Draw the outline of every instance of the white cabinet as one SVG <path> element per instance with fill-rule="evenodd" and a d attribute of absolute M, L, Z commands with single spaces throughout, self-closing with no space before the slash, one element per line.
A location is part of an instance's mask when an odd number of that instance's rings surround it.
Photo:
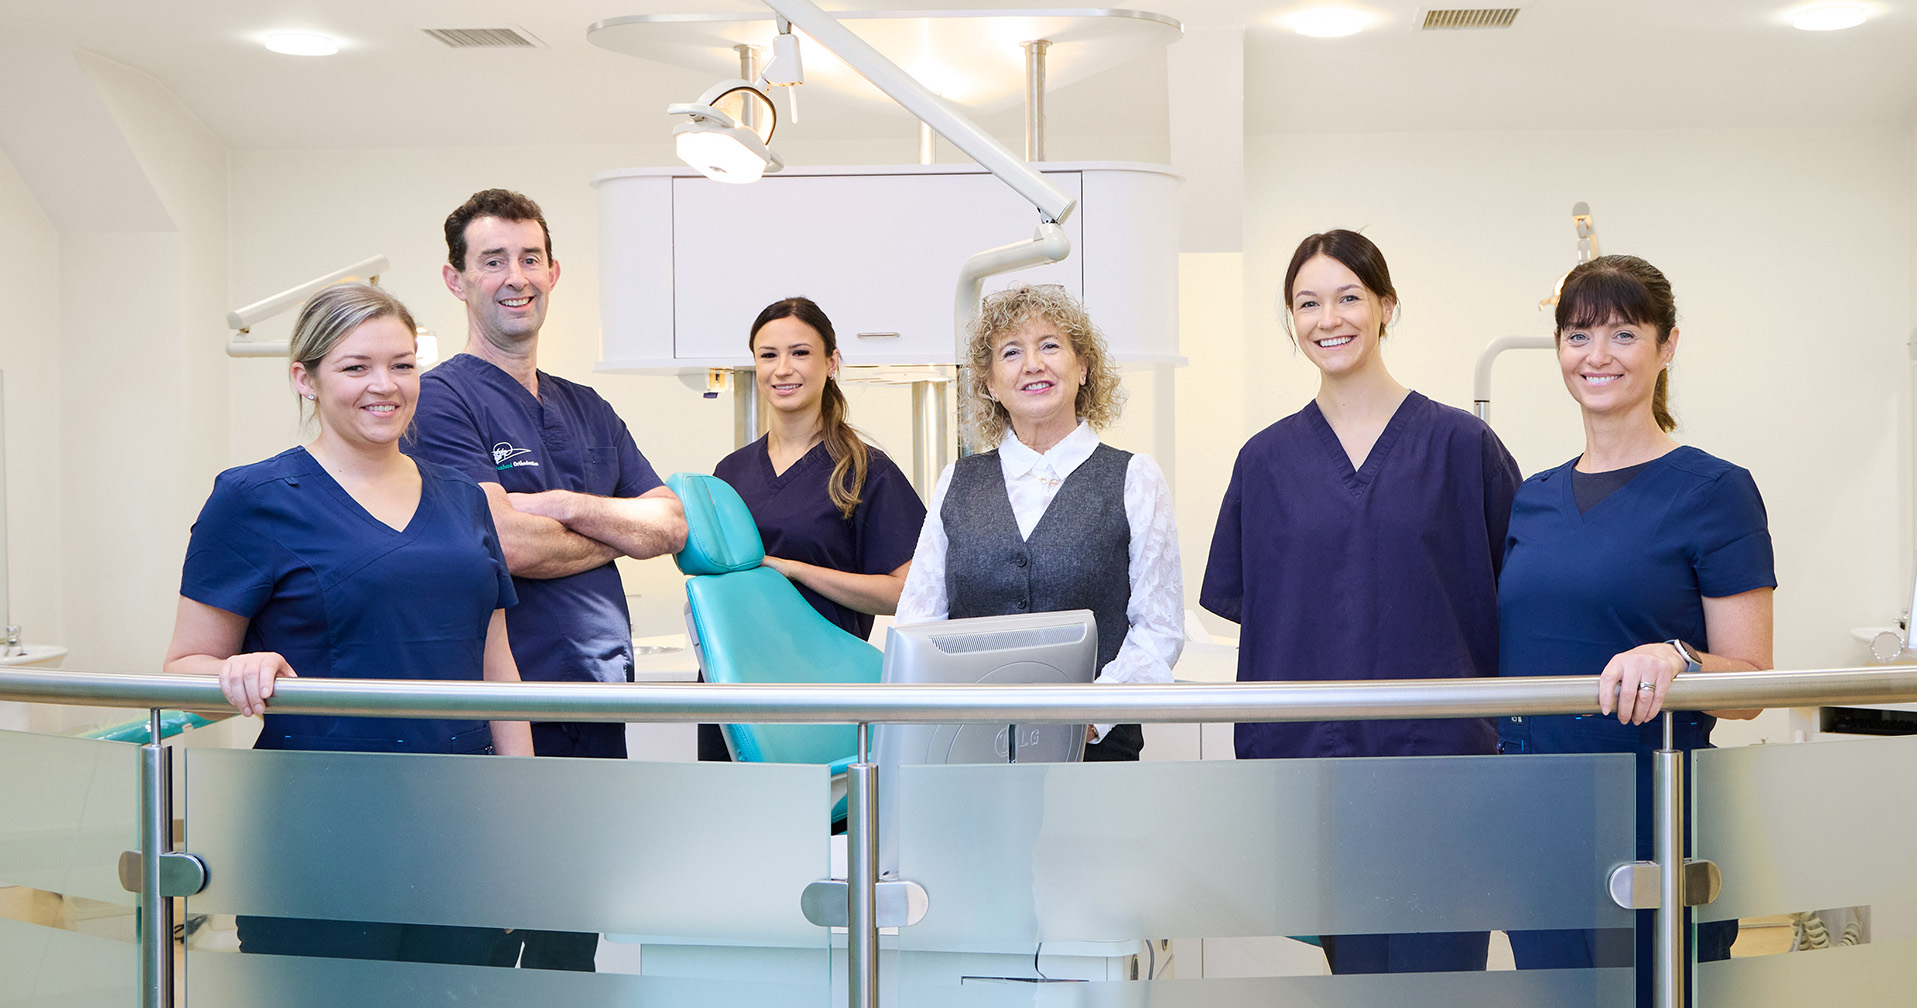
<path fill-rule="evenodd" d="M 818 302 L 833 320 L 847 365 L 953 364 L 953 295 L 960 267 L 975 252 L 1029 238 L 1039 219 L 1036 211 L 1001 182 L 975 166 L 899 166 L 879 168 L 793 169 L 746 186 L 715 183 L 685 169 L 638 169 L 604 173 L 594 179 L 600 203 L 602 371 L 652 371 L 744 366 L 749 325 L 762 307 L 785 296 L 804 295 Z M 1175 176 L 1160 166 L 1061 163 L 1044 167 L 1047 176 L 1081 203 L 1065 224 L 1073 249 L 1063 262 L 986 279 L 987 291 L 1027 282 L 1060 284 L 1082 297 L 1121 359 L 1141 363 L 1177 363 Z"/>

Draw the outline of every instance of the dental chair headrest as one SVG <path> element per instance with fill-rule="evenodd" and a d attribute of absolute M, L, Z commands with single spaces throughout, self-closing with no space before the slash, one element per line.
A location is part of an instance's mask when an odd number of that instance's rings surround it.
<path fill-rule="evenodd" d="M 751 513 L 736 491 L 718 477 L 695 473 L 677 473 L 667 479 L 667 484 L 679 497 L 684 507 L 688 529 L 686 546 L 674 556 L 679 570 L 688 575 L 720 574 L 751 569 L 762 565 L 764 548 Z"/>

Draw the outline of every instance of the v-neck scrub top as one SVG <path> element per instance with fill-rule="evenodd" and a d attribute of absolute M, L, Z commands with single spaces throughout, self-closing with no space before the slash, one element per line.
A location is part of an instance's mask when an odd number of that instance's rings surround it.
<path fill-rule="evenodd" d="M 461 352 L 422 374 L 415 438 L 401 442 L 407 454 L 454 468 L 478 483 L 497 482 L 509 493 L 559 489 L 603 497 L 635 498 L 663 484 L 612 407 L 591 388 L 539 371 L 537 397 L 495 364 Z M 565 577 L 515 580 L 520 603 L 506 614 L 510 641 L 523 680 L 629 682 L 632 673 L 631 626 L 622 579 L 614 563 Z"/>
<path fill-rule="evenodd" d="M 1573 460 L 1529 478 L 1519 491 L 1512 512 L 1499 595 L 1501 624 L 1500 675 L 1598 675 L 1613 656 L 1642 644 L 1677 638 L 1710 652 L 1701 600 L 1776 586 L 1773 551 L 1764 505 L 1750 472 L 1693 447 L 1682 446 L 1653 461 L 1623 486 L 1581 515 L 1574 498 Z M 1510 719 L 1500 724 L 1501 734 L 1532 752 L 1652 751 L 1662 742 L 1659 719 L 1636 727 L 1595 715 Z M 1703 743 L 1716 719 L 1700 712 L 1676 712 L 1677 721 L 1691 748 Z"/>
<path fill-rule="evenodd" d="M 1239 681 L 1346 680 L 1491 676 L 1498 669 L 1497 578 L 1511 502 L 1520 479 L 1515 463 L 1488 426 L 1475 417 L 1411 391 L 1390 420 L 1357 470 L 1315 402 L 1253 436 L 1240 452 L 1222 505 L 1200 594 L 1201 606 L 1240 625 Z M 1488 718 L 1240 724 L 1235 745 L 1239 758 L 1462 754 L 1491 753 L 1496 734 Z"/>
<path fill-rule="evenodd" d="M 515 595 L 484 494 L 471 480 L 445 467 L 418 462 L 422 483 L 419 504 L 404 529 L 395 529 L 366 512 L 304 448 L 294 448 L 267 460 L 221 473 L 191 532 L 180 592 L 188 598 L 247 618 L 241 652 L 277 652 L 303 678 L 481 680 L 485 641 L 493 611 L 514 605 Z M 358 751 L 477 752 L 491 744 L 485 721 L 395 719 L 266 713 L 257 748 Z"/>
<path fill-rule="evenodd" d="M 851 518 L 846 518 L 831 501 L 828 488 L 835 463 L 824 443 L 817 444 L 783 473 L 774 473 L 766 437 L 725 456 L 713 472 L 738 492 L 752 514 L 767 555 L 856 574 L 887 574 L 910 561 L 927 511 L 906 476 L 885 453 L 868 444 L 867 476 Z M 832 601 L 794 581 L 802 597 L 831 622 L 864 640 L 869 636 L 876 618 Z"/>

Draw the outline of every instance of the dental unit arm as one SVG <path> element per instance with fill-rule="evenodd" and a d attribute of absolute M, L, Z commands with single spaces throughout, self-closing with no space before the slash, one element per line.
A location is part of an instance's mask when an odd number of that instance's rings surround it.
<path fill-rule="evenodd" d="M 302 304 L 317 292 L 338 283 L 361 278 L 377 286 L 380 274 L 390 269 L 390 262 L 385 255 L 377 255 L 298 285 L 233 311 L 227 316 L 228 324 L 235 332 L 227 347 L 228 357 L 271 357 L 288 355 L 289 345 L 285 342 L 256 342 L 250 336 L 251 326 Z"/>

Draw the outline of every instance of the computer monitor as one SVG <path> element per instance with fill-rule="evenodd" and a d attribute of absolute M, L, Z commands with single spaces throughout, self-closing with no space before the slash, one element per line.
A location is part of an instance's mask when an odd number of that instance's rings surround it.
<path fill-rule="evenodd" d="M 883 683 L 974 683 L 982 685 L 1091 683 L 1096 673 L 1098 636 L 1094 616 L 1088 609 L 965 619 L 890 627 L 887 634 L 882 673 Z M 1083 756 L 1086 724 L 881 724 L 875 727 L 874 751 L 879 775 L 881 870 L 890 874 L 897 868 L 896 821 L 898 768 L 905 765 L 1080 761 Z"/>

